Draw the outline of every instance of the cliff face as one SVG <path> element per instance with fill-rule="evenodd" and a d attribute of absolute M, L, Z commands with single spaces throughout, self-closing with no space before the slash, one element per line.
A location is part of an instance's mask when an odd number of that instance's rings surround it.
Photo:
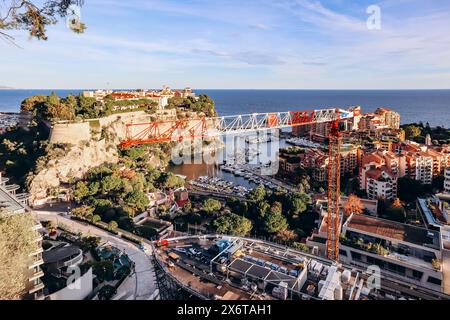
<path fill-rule="evenodd" d="M 152 121 L 154 116 L 151 116 L 142 112 L 136 112 L 111 116 L 79 123 L 68 124 L 64 123 L 54 124 L 51 130 L 50 137 L 50 142 L 54 144 L 63 144 L 68 146 L 64 151 L 53 154 L 49 154 L 49 160 L 35 176 L 29 185 L 29 192 L 31 196 L 32 203 L 37 204 L 40 200 L 45 199 L 52 194 L 52 190 L 58 188 L 61 184 L 70 182 L 74 178 L 82 178 L 90 169 L 106 163 L 116 163 L 120 160 L 118 147 L 120 143 L 126 136 L 126 124 L 147 122 Z M 162 167 L 161 159 L 156 155 L 150 159 L 150 163 L 155 167 Z M 171 118 L 176 117 L 176 112 L 169 112 L 169 114 L 163 115 L 159 115 L 159 118 Z M 216 144 L 210 143 L 209 148 L 213 147 Z M 195 150 L 202 149 L 201 145 Z"/>
<path fill-rule="evenodd" d="M 69 183 L 72 179 L 82 178 L 90 169 L 103 164 L 117 163 L 119 160 L 119 153 L 118 146 L 124 135 L 125 129 L 125 124 L 130 121 L 128 117 L 123 117 L 118 116 L 113 118 L 96 120 L 95 122 L 90 122 L 70 124 L 57 124 L 52 127 L 50 138 L 50 142 L 65 145 L 64 152 L 53 153 L 48 154 L 50 158 L 43 168 L 34 177 L 29 186 L 29 192 L 31 196 L 32 203 L 36 204 L 50 196 L 54 190 L 64 183 Z M 161 166 L 159 158 L 156 157 L 150 160 L 155 167 Z"/>
<path fill-rule="evenodd" d="M 119 159 L 116 147 L 111 147 L 111 145 L 104 139 L 99 141 L 93 141 L 68 148 L 67 153 L 63 156 L 56 159 L 52 159 L 48 161 L 46 168 L 37 173 L 37 174 L 31 182 L 29 186 L 29 191 L 34 201 L 48 197 L 51 190 L 60 186 L 61 183 L 67 183 L 73 178 L 82 178 L 87 171 L 92 168 L 100 165 L 104 163 L 116 163 Z"/>

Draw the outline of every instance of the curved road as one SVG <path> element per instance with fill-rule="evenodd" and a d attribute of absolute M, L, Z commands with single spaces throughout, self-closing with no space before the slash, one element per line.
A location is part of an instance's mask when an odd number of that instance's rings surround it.
<path fill-rule="evenodd" d="M 116 297 L 125 300 L 153 300 L 157 294 L 157 286 L 153 266 L 150 261 L 150 257 L 152 253 L 152 247 L 144 242 L 145 250 L 141 250 L 136 244 L 126 241 L 103 230 L 87 224 L 65 217 L 54 211 L 34 210 L 35 215 L 41 220 L 48 220 L 53 221 L 58 224 L 63 224 L 67 226 L 75 233 L 80 232 L 86 235 L 92 235 L 100 237 L 103 243 L 107 242 L 125 252 L 135 265 L 135 271 L 122 283 L 118 289 Z"/>

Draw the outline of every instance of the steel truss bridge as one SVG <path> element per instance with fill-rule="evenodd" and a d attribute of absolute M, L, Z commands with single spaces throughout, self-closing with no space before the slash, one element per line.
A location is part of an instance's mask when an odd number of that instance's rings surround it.
<path fill-rule="evenodd" d="M 241 115 L 216 117 L 202 117 L 185 119 L 167 120 L 161 120 L 152 122 L 140 123 L 131 123 L 126 125 L 126 137 L 121 143 L 121 148 L 127 148 L 138 145 L 165 142 L 178 142 L 202 138 L 210 138 L 233 134 L 241 134 L 276 129 L 280 129 L 310 124 L 330 122 L 341 120 L 349 119 L 353 117 L 353 112 L 341 109 L 322 109 L 320 110 L 292 111 L 285 112 L 263 113 L 257 113 Z"/>

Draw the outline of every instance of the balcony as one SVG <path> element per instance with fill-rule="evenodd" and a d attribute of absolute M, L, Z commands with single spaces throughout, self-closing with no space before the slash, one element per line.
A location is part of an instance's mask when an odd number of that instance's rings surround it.
<path fill-rule="evenodd" d="M 44 284 L 41 280 L 40 280 L 36 281 L 36 282 L 32 288 L 32 289 L 29 290 L 29 294 L 32 294 L 44 289 L 45 285 Z"/>
<path fill-rule="evenodd" d="M 44 262 L 42 258 L 38 258 L 40 259 L 36 259 L 29 265 L 29 269 L 34 269 L 32 268 L 37 267 L 43 264 L 44 264 Z"/>
<path fill-rule="evenodd" d="M 410 268 L 415 269 L 419 267 L 423 268 L 437 272 L 441 272 L 441 270 L 436 269 L 433 264 L 422 259 L 413 256 L 402 254 L 392 247 L 385 247 L 379 244 L 374 243 L 368 244 L 361 241 L 356 241 L 341 237 L 340 242 L 343 246 L 346 246 L 357 250 L 357 252 L 364 252 L 367 254 L 365 255 L 382 257 L 389 261 L 395 262 L 399 262 L 403 265 L 409 266 Z"/>
<path fill-rule="evenodd" d="M 40 271 L 33 274 L 29 279 L 29 281 L 33 281 L 44 276 L 44 273 L 41 269 Z"/>

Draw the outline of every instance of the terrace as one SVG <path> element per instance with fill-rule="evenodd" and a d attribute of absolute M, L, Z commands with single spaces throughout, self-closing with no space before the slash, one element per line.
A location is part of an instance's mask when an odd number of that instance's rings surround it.
<path fill-rule="evenodd" d="M 345 224 L 343 229 L 343 233 L 340 240 L 341 244 L 349 247 L 403 263 L 412 267 L 419 266 L 423 268 L 439 271 L 441 268 L 437 263 L 440 256 L 440 236 L 438 232 L 433 231 L 413 226 L 390 221 L 362 215 L 352 215 Z"/>

